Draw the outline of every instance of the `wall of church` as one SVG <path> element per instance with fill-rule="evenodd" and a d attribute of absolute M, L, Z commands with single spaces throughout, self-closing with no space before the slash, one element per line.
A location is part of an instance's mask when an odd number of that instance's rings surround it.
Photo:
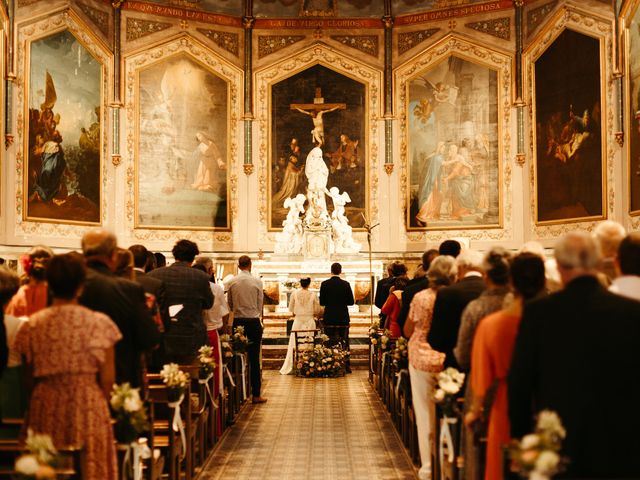
<path fill-rule="evenodd" d="M 591 229 L 604 218 L 613 218 L 636 230 L 640 227 L 637 120 L 639 71 L 630 52 L 638 44 L 637 0 L 624 2 L 618 23 L 609 2 L 527 1 L 520 11 L 509 1 L 446 3 L 427 11 L 407 10 L 391 19 L 373 7 L 358 17 L 346 6 L 338 17 L 305 17 L 302 10 L 274 18 L 268 3 L 256 2 L 252 18 L 239 6 L 216 12 L 134 1 L 112 6 L 91 0 L 19 1 L 9 23 L 9 5 L 3 4 L 3 74 L 2 103 L 10 109 L 3 127 L 8 145 L 3 149 L 0 221 L 1 256 L 15 256 L 27 246 L 43 242 L 61 249 L 77 248 L 83 231 L 99 224 L 116 232 L 122 245 L 143 243 L 153 250 L 168 251 L 177 238 L 193 238 L 202 250 L 226 258 L 241 252 L 271 252 L 287 211 L 283 200 L 304 191 L 302 165 L 312 145 L 313 114 L 322 116 L 325 159 L 330 170 L 329 184 L 350 195 L 346 210 L 356 240 L 366 246 L 365 219 L 376 225 L 371 242 L 376 258 L 412 257 L 450 237 L 465 238 L 473 248 L 484 249 L 497 242 L 512 249 L 531 239 L 550 247 L 558 236 L 574 228 Z"/>

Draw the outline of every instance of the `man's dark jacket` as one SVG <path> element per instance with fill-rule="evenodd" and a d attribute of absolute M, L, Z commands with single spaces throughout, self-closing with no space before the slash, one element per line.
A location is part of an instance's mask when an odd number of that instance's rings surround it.
<path fill-rule="evenodd" d="M 320 305 L 325 306 L 323 321 L 325 325 L 349 325 L 350 321 L 348 306 L 354 304 L 354 299 L 350 284 L 337 276 L 334 276 L 322 282 L 320 288 Z"/>

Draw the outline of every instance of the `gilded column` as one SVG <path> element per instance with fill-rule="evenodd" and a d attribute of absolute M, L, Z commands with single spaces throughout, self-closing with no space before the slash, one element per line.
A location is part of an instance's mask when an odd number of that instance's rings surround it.
<path fill-rule="evenodd" d="M 523 98 L 523 83 L 524 75 L 522 65 L 523 41 L 523 0 L 513 0 L 515 11 L 516 45 L 515 74 L 515 105 L 517 109 L 517 145 L 516 164 L 523 166 L 526 159 L 525 148 L 525 106 Z"/>
<path fill-rule="evenodd" d="M 112 113 L 112 164 L 117 167 L 121 162 L 120 147 L 120 109 L 122 105 L 120 96 L 121 90 L 121 7 L 124 0 L 113 0 L 112 5 L 114 18 L 113 39 L 114 62 L 113 71 L 113 101 L 111 105 Z"/>
<path fill-rule="evenodd" d="M 385 0 L 385 14 L 382 19 L 384 27 L 384 107 L 385 129 L 385 164 L 384 166 L 386 173 L 390 175 L 393 171 L 394 166 L 393 161 L 393 89 L 392 60 L 393 18 L 391 14 L 391 0 Z"/>
<path fill-rule="evenodd" d="M 622 46 L 619 42 L 620 36 L 620 31 L 624 29 L 624 25 L 621 25 L 620 13 L 622 4 L 616 12 L 616 2 L 612 2 L 616 18 L 614 22 L 614 36 L 613 45 L 615 65 L 613 75 L 615 82 L 617 97 L 618 101 L 617 130 L 615 133 L 615 139 L 620 147 L 624 147 L 624 105 L 623 70 L 622 62 L 624 57 L 621 51 Z"/>
<path fill-rule="evenodd" d="M 5 148 L 9 148 L 13 143 L 14 138 L 13 129 L 12 113 L 13 103 L 13 82 L 16 78 L 16 72 L 14 71 L 15 53 L 14 49 L 15 21 L 15 0 L 9 0 L 5 3 L 8 20 L 8 30 L 6 38 L 8 44 L 7 47 L 6 70 L 7 69 L 5 81 Z"/>
<path fill-rule="evenodd" d="M 252 36 L 255 19 L 253 16 L 252 0 L 246 0 L 245 7 L 245 14 L 243 18 L 244 36 L 244 153 L 244 171 L 246 175 L 252 175 L 254 166 L 252 160 L 252 133 L 253 111 L 253 90 L 252 67 Z"/>

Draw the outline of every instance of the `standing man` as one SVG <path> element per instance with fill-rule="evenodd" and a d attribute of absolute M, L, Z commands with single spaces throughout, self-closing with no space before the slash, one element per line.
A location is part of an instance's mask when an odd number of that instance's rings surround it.
<path fill-rule="evenodd" d="M 555 245 L 555 255 L 564 290 L 525 305 L 515 344 L 508 379 L 508 398 L 511 433 L 514 439 L 532 432 L 534 415 L 542 410 L 549 409 L 557 412 L 567 432 L 561 453 L 570 459 L 563 478 L 638 478 L 640 466 L 638 426 L 640 422 L 640 410 L 634 407 L 640 403 L 640 384 L 637 380 L 640 363 L 637 347 L 640 343 L 640 302 L 605 291 L 597 278 L 599 253 L 593 238 L 585 232 L 571 232 Z M 611 399 L 603 392 L 603 388 L 623 386 Z M 623 400 L 619 407 L 615 403 L 619 396 Z"/>
<path fill-rule="evenodd" d="M 355 304 L 353 293 L 350 284 L 346 281 L 340 278 L 342 268 L 340 263 L 333 263 L 331 266 L 331 277 L 321 283 L 320 292 L 320 305 L 325 307 L 323 318 L 326 333 L 332 340 L 338 338 L 343 344 L 345 348 L 349 351 L 349 330 L 350 318 L 347 306 Z M 346 373 L 351 373 L 349 356 L 347 357 L 346 368 Z"/>
<path fill-rule="evenodd" d="M 247 348 L 251 371 L 252 404 L 266 403 L 267 399 L 261 396 L 261 364 L 260 360 L 263 329 L 261 318 L 263 309 L 263 286 L 262 281 L 251 274 L 252 261 L 249 256 L 244 255 L 238 258 L 238 274 L 228 282 L 227 286 L 229 308 L 233 314 L 233 327 L 243 326 L 249 343 Z"/>
<path fill-rule="evenodd" d="M 82 238 L 82 250 L 87 266 L 87 275 L 83 291 L 78 303 L 91 309 L 108 315 L 116 324 L 122 334 L 122 339 L 115 345 L 116 383 L 129 382 L 133 388 L 141 385 L 142 375 L 141 355 L 155 347 L 160 343 L 161 336 L 146 306 L 146 301 L 143 288 L 136 283 L 117 276 L 113 272 L 114 260 L 117 243 L 116 236 L 106 230 L 96 229 L 87 232 Z"/>
<path fill-rule="evenodd" d="M 146 247 L 139 244 L 129 246 L 128 250 L 132 253 L 134 260 L 135 281 L 142 286 L 146 294 L 152 295 L 155 300 L 155 304 L 154 308 L 157 308 L 165 330 L 169 323 L 169 318 L 166 300 L 166 289 L 163 281 L 148 275 L 145 272 L 145 267 L 149 259 L 149 253 Z M 156 311 L 152 311 L 152 315 L 156 315 Z"/>
<path fill-rule="evenodd" d="M 155 269 L 147 274 L 150 277 L 163 280 L 166 290 L 166 305 L 169 310 L 170 320 L 164 338 L 165 353 L 168 361 L 179 363 L 191 363 L 195 358 L 200 347 L 209 343 L 203 318 L 203 311 L 213 307 L 214 297 L 210 287 L 208 275 L 202 271 L 190 268 L 195 256 L 199 254 L 198 244 L 182 238 L 174 246 L 172 251 L 175 261 L 172 265 Z"/>

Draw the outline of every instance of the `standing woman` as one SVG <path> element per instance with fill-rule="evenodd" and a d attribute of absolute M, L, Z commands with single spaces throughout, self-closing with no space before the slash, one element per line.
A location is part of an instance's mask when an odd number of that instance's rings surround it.
<path fill-rule="evenodd" d="M 387 299 L 383 306 L 382 305 L 381 313 L 385 315 L 385 322 L 383 328 L 391 331 L 391 335 L 395 338 L 401 337 L 401 331 L 397 319 L 402 307 L 402 294 L 409 281 L 408 276 L 404 275 L 402 276 L 395 277 L 394 282 Z"/>
<path fill-rule="evenodd" d="M 514 299 L 510 306 L 486 317 L 478 325 L 473 341 L 471 361 L 471 386 L 472 402 L 468 412 L 465 416 L 465 425 L 470 427 L 482 417 L 485 397 L 491 389 L 496 393 L 491 406 L 487 435 L 485 480 L 499 480 L 503 479 L 502 458 L 502 446 L 510 442 L 510 430 L 506 379 L 510 368 L 513 350 L 525 302 L 545 293 L 545 268 L 542 258 L 532 253 L 521 253 L 514 258 L 511 267 L 511 279 L 514 290 Z"/>
<path fill-rule="evenodd" d="M 314 330 L 316 327 L 314 316 L 319 314 L 320 310 L 320 306 L 318 296 L 313 292 L 309 291 L 309 287 L 311 282 L 311 278 L 304 278 L 300 280 L 300 288 L 292 293 L 289 303 L 289 309 L 294 315 L 294 322 L 292 326 L 287 353 L 284 364 L 280 370 L 281 374 L 286 375 L 292 372 L 293 368 L 293 360 L 295 344 L 295 331 Z"/>
<path fill-rule="evenodd" d="M 438 256 L 431 263 L 427 272 L 428 288 L 417 293 L 413 298 L 404 327 L 404 334 L 408 339 L 409 367 L 412 397 L 416 418 L 421 465 L 418 475 L 420 480 L 431 479 L 432 472 L 431 459 L 431 451 L 433 427 L 435 420 L 435 407 L 432 396 L 435 379 L 433 374 L 441 371 L 444 363 L 445 354 L 432 349 L 426 339 L 431 327 L 434 306 L 437 290 L 452 283 L 456 275 L 455 259 L 450 256 Z"/>
<path fill-rule="evenodd" d="M 51 306 L 31 316 L 30 320 L 18 331 L 14 344 L 15 350 L 21 354 L 28 371 L 27 377 L 33 380 L 34 385 L 24 427 L 38 433 L 51 435 L 55 446 L 79 445 L 84 448 L 86 455 L 86 477 L 92 479 L 113 480 L 117 478 L 116 454 L 108 404 L 109 393 L 115 380 L 114 345 L 122 336 L 115 323 L 102 313 L 94 312 L 78 304 L 86 274 L 82 258 L 75 253 L 54 256 L 46 267 L 46 278 L 54 299 Z"/>
<path fill-rule="evenodd" d="M 53 252 L 49 247 L 43 246 L 35 246 L 26 254 L 21 257 L 21 261 L 23 269 L 27 277 L 27 283 L 21 286 L 17 293 L 11 300 L 5 310 L 6 313 L 15 317 L 28 316 L 46 307 L 49 303 L 49 296 L 47 284 L 45 277 L 45 270 L 47 263 L 53 256 Z"/>

